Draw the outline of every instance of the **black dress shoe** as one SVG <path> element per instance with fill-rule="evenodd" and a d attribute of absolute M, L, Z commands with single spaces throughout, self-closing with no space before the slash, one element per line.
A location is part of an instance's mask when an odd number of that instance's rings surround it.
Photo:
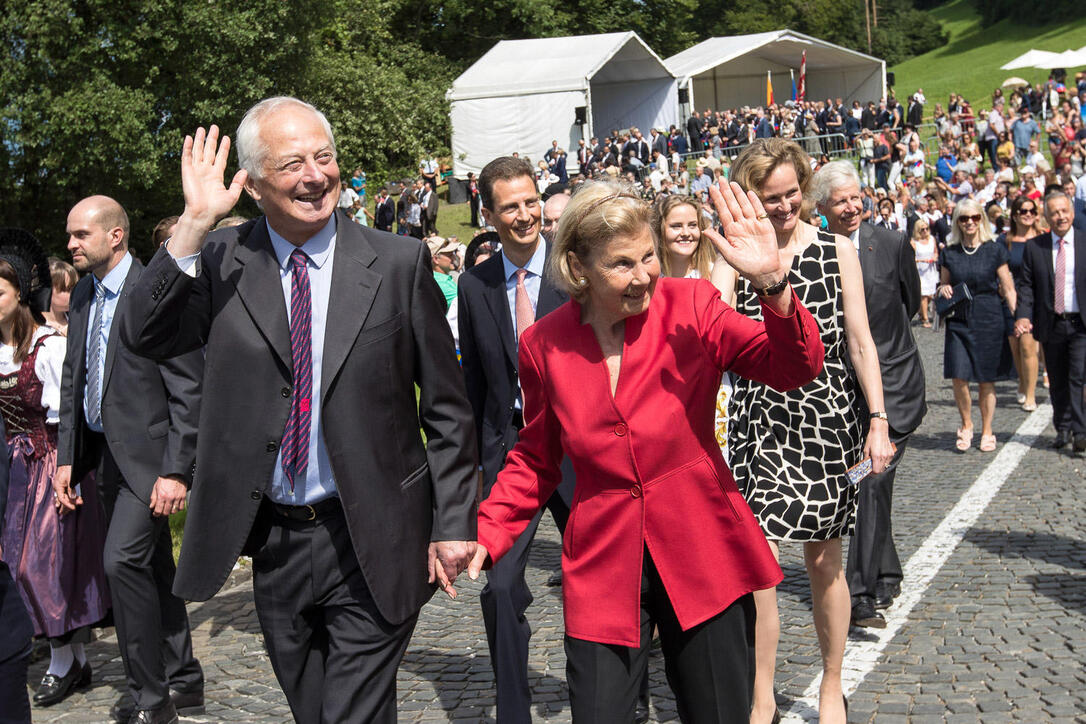
<path fill-rule="evenodd" d="M 880 582 L 876 586 L 876 592 L 874 605 L 877 610 L 883 610 L 889 608 L 900 593 L 900 583 L 888 584 L 884 584 Z"/>
<path fill-rule="evenodd" d="M 865 598 L 861 598 L 852 608 L 851 624 L 855 626 L 871 628 L 886 628 L 886 622 L 882 614 L 877 611 L 872 600 Z"/>
<path fill-rule="evenodd" d="M 1058 430 L 1056 436 L 1056 437 L 1051 446 L 1054 449 L 1061 449 L 1067 446 L 1071 443 L 1071 432 L 1067 430 Z"/>
<path fill-rule="evenodd" d="M 205 713 L 205 703 L 204 694 L 202 690 L 194 692 L 181 692 L 170 688 L 169 694 L 170 700 L 179 715 L 191 716 Z"/>
<path fill-rule="evenodd" d="M 113 705 L 110 712 L 111 721 L 115 724 L 128 724 L 136 710 L 134 701 L 126 694 Z"/>
<path fill-rule="evenodd" d="M 1072 455 L 1076 457 L 1082 457 L 1086 456 L 1086 434 L 1078 434 L 1073 436 Z"/>
<path fill-rule="evenodd" d="M 82 680 L 84 676 L 84 666 L 74 661 L 68 673 L 63 676 L 58 676 L 54 674 L 46 674 L 43 678 L 33 697 L 34 704 L 43 707 L 51 706 L 67 698 Z"/>
<path fill-rule="evenodd" d="M 135 711 L 129 721 L 129 724 L 178 724 L 179 721 L 177 712 L 171 701 L 157 709 L 147 709 Z"/>

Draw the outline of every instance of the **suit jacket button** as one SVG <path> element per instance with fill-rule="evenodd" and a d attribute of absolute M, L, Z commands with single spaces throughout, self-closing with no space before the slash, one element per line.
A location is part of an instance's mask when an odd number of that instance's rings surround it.
<path fill-rule="evenodd" d="M 266 452 L 276 452 L 278 449 L 278 443 L 273 441 L 269 441 L 266 446 Z"/>
<path fill-rule="evenodd" d="M 642 490 L 640 485 L 636 484 L 630 489 L 630 493 L 633 498 L 639 498 L 642 494 Z"/>
<path fill-rule="evenodd" d="M 286 386 L 281 389 L 281 396 L 285 398 L 289 398 L 291 395 L 291 388 Z"/>
<path fill-rule="evenodd" d="M 614 426 L 614 432 L 617 436 L 621 437 L 627 434 L 628 428 L 626 424 L 622 422 L 619 423 Z"/>
<path fill-rule="evenodd" d="M 259 500 L 263 497 L 261 491 L 257 490 L 253 490 L 250 494 L 251 499 L 255 500 Z"/>

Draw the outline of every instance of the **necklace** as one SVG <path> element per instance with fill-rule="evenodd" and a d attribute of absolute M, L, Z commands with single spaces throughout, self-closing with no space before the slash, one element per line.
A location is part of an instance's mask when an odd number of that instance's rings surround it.
<path fill-rule="evenodd" d="M 963 243 L 962 245 L 963 252 L 968 255 L 972 255 L 976 253 L 976 251 L 980 248 L 981 244 L 977 244 L 976 246 L 971 249 Z"/>

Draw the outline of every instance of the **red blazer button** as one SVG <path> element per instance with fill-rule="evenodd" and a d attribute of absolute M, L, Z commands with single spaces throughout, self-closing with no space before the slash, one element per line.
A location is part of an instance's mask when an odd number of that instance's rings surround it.
<path fill-rule="evenodd" d="M 638 498 L 642 495 L 642 490 L 640 486 L 635 484 L 630 490 L 631 497 Z"/>
<path fill-rule="evenodd" d="M 620 437 L 626 435 L 628 428 L 625 423 L 620 422 L 615 425 L 614 430 L 615 434 Z"/>

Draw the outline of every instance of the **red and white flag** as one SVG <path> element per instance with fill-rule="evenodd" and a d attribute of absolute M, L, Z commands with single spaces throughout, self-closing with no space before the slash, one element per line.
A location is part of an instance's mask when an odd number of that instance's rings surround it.
<path fill-rule="evenodd" d="M 804 50 L 802 54 L 798 89 L 798 100 L 805 100 L 806 84 L 806 51 Z"/>

